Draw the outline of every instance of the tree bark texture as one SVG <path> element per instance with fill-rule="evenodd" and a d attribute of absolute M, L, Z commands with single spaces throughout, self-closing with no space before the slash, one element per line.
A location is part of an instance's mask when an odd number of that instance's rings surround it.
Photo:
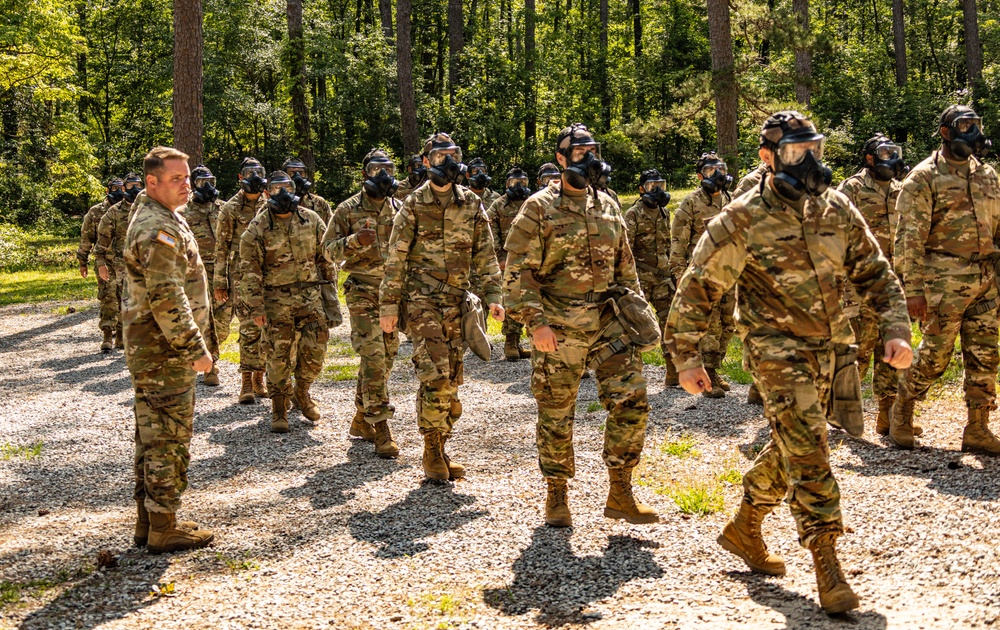
<path fill-rule="evenodd" d="M 608 0 L 600 0 L 600 46 L 599 73 L 601 108 L 601 119 L 604 132 L 611 129 L 611 98 L 608 79 L 608 35 L 609 9 Z"/>
<path fill-rule="evenodd" d="M 901 87 L 905 86 L 907 79 L 906 40 L 905 34 L 904 11 L 904 4 L 903 0 L 893 0 L 892 7 L 894 47 L 895 69 L 896 87 Z"/>
<path fill-rule="evenodd" d="M 536 19 L 535 0 L 524 0 L 525 22 L 525 110 L 525 120 L 524 125 L 525 141 L 528 146 L 534 146 L 537 132 L 537 121 L 535 83 L 534 77 L 535 67 L 535 23 Z"/>
<path fill-rule="evenodd" d="M 643 52 L 642 41 L 642 33 L 641 0 L 630 0 L 633 20 L 634 58 L 634 62 L 637 80 L 636 91 L 636 115 L 640 117 L 645 115 L 645 104 L 643 84 L 643 75 L 642 56 Z"/>
<path fill-rule="evenodd" d="M 289 38 L 287 54 L 288 70 L 291 83 L 289 91 L 292 111 L 294 132 L 293 139 L 293 149 L 297 152 L 299 157 L 311 171 L 314 167 L 315 163 L 312 151 L 309 112 L 307 101 L 307 82 L 305 58 L 305 45 L 303 31 L 303 9 L 302 0 L 287 0 L 286 11 Z"/>
<path fill-rule="evenodd" d="M 417 125 L 412 70 L 412 55 L 411 24 L 412 4 L 411 0 L 397 0 L 397 10 L 396 14 L 397 26 L 396 46 L 397 58 L 397 71 L 403 146 L 407 158 L 420 151 L 419 131 Z"/>
<path fill-rule="evenodd" d="M 460 59 L 464 46 L 464 25 L 462 0 L 448 0 L 447 16 L 448 20 L 448 45 L 449 59 L 448 63 L 449 97 L 449 104 L 454 106 L 456 90 L 459 84 L 460 68 Z"/>
<path fill-rule="evenodd" d="M 796 100 L 809 108 L 811 97 L 811 35 L 809 19 L 809 0 L 793 0 L 793 11 L 797 17 L 800 29 L 801 39 L 795 46 L 795 84 Z"/>
<path fill-rule="evenodd" d="M 391 44 L 394 36 L 392 17 L 392 0 L 379 0 L 379 9 L 383 34 L 388 42 Z"/>
<path fill-rule="evenodd" d="M 192 167 L 203 163 L 203 39 L 202 23 L 203 17 L 201 0 L 174 0 L 173 24 L 174 28 L 173 83 L 172 111 L 173 117 L 174 147 L 190 155 L 189 162 Z"/>
<path fill-rule="evenodd" d="M 730 172 L 738 172 L 738 90 L 736 78 L 732 41 L 729 4 L 727 0 L 707 0 L 708 20 L 713 77 L 712 86 L 716 107 L 717 139 L 717 152 L 727 164 Z"/>
<path fill-rule="evenodd" d="M 974 97 L 977 84 L 981 82 L 983 65 L 978 26 L 976 0 L 963 0 L 963 19 L 968 85 L 973 89 Z"/>

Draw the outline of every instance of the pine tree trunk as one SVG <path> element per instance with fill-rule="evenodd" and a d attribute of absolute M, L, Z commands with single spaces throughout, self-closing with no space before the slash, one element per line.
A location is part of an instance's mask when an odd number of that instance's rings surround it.
<path fill-rule="evenodd" d="M 406 157 L 419 152 L 419 131 L 417 125 L 412 70 L 411 14 L 412 10 L 411 0 L 397 0 L 397 10 L 396 14 L 397 24 L 396 48 L 397 54 L 397 72 L 399 91 L 400 110 L 403 144 Z"/>
<path fill-rule="evenodd" d="M 727 0 L 707 0 L 708 20 L 713 77 L 712 86 L 716 104 L 717 150 L 731 172 L 738 172 L 738 94 L 733 53 L 729 5 Z"/>
<path fill-rule="evenodd" d="M 642 39 L 642 35 L 641 0 L 630 0 L 632 9 L 634 50 L 634 63 L 637 79 L 635 104 L 637 117 L 645 117 L 645 96 L 644 91 L 645 83 L 642 72 L 643 72 L 642 56 L 643 52 Z"/>
<path fill-rule="evenodd" d="M 904 5 L 903 0 L 893 0 L 892 5 L 895 69 L 896 86 L 901 87 L 905 86 L 907 79 L 906 42 L 904 16 Z"/>
<path fill-rule="evenodd" d="M 392 17 L 392 0 L 379 0 L 379 9 L 383 34 L 388 42 L 391 44 L 394 36 Z"/>
<path fill-rule="evenodd" d="M 449 105 L 455 105 L 455 98 L 456 90 L 459 84 L 460 70 L 460 58 L 464 45 L 464 25 L 462 0 L 448 0 L 448 6 L 447 13 L 448 19 L 449 79 Z"/>
<path fill-rule="evenodd" d="M 537 125 L 536 99 L 534 78 L 535 66 L 535 22 L 536 18 L 535 7 L 535 0 L 524 0 L 525 22 L 525 104 L 525 120 L 524 124 L 525 142 L 529 147 L 533 147 L 536 139 Z"/>
<path fill-rule="evenodd" d="M 982 73 L 983 65 L 978 26 L 976 0 L 962 0 L 963 19 L 966 61 L 966 69 L 968 84 L 972 89 L 974 97 L 978 96 L 976 92 L 977 85 L 982 81 Z"/>
<path fill-rule="evenodd" d="M 600 0 L 599 10 L 600 18 L 600 52 L 599 67 L 598 71 L 600 84 L 601 118 L 604 132 L 611 129 L 611 97 L 609 89 L 608 73 L 607 69 L 608 63 L 608 31 L 609 11 L 608 0 Z"/>
<path fill-rule="evenodd" d="M 203 17 L 201 0 L 174 0 L 174 52 L 172 112 L 173 116 L 174 147 L 190 155 L 190 165 L 195 166 L 203 162 L 203 42 L 202 21 Z"/>
<path fill-rule="evenodd" d="M 795 84 L 796 100 L 809 108 L 811 97 L 811 34 L 809 20 L 809 0 L 793 0 L 793 11 L 797 17 L 802 34 L 802 38 L 795 48 Z"/>
<path fill-rule="evenodd" d="M 309 112 L 307 101 L 307 80 L 305 58 L 305 45 L 303 33 L 303 9 L 302 0 L 287 0 L 286 11 L 289 38 L 287 51 L 288 73 L 290 80 L 289 92 L 293 119 L 293 149 L 309 169 L 314 168 L 314 157 L 312 151 Z"/>

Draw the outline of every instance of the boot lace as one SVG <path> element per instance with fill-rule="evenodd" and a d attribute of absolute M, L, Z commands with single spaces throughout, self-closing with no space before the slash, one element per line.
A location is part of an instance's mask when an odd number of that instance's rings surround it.
<path fill-rule="evenodd" d="M 823 570 L 829 578 L 831 587 L 835 586 L 838 582 L 846 582 L 838 560 L 835 553 L 835 546 L 833 540 L 827 540 L 817 544 L 816 555 L 822 565 Z"/>

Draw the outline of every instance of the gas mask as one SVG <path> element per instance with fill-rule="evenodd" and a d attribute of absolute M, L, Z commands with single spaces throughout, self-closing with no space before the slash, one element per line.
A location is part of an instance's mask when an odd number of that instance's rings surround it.
<path fill-rule="evenodd" d="M 212 203 L 218 198 L 219 194 L 218 190 L 214 187 L 215 179 L 214 177 L 195 179 L 196 186 L 193 191 L 193 198 L 195 202 L 201 204 Z"/>
<path fill-rule="evenodd" d="M 647 181 L 643 186 L 643 193 L 640 198 L 645 206 L 650 209 L 657 208 L 664 208 L 669 203 L 671 196 L 662 188 L 666 181 L 660 180 L 658 181 Z"/>
<path fill-rule="evenodd" d="M 118 203 L 124 199 L 125 195 L 119 186 L 110 190 L 107 195 L 106 199 L 109 205 L 114 205 Z"/>
<path fill-rule="evenodd" d="M 713 195 L 720 192 L 724 192 L 729 190 L 733 183 L 733 177 L 728 175 L 726 164 L 722 162 L 708 163 L 701 170 L 702 178 L 700 185 L 708 194 Z"/>
<path fill-rule="evenodd" d="M 774 152 L 774 186 L 782 197 L 794 201 L 801 199 L 803 195 L 816 196 L 820 195 L 828 189 L 832 181 L 832 171 L 820 161 L 823 153 L 823 139 L 818 140 L 780 144 Z"/>
<path fill-rule="evenodd" d="M 296 172 L 290 175 L 295 187 L 295 191 L 296 195 L 302 196 L 306 195 L 313 184 L 311 181 L 306 178 L 304 173 Z"/>
<path fill-rule="evenodd" d="M 271 210 L 276 214 L 282 215 L 290 213 L 297 209 L 300 198 L 292 193 L 293 184 L 290 180 L 286 183 L 273 185 L 269 187 L 269 197 L 267 203 Z"/>
<path fill-rule="evenodd" d="M 505 193 L 509 201 L 524 201 L 530 196 L 531 192 L 526 177 L 522 178 L 509 178 L 506 183 L 507 185 Z"/>
<path fill-rule="evenodd" d="M 413 168 L 407 175 L 407 180 L 411 187 L 416 187 L 426 179 L 427 173 L 426 167 L 421 166 Z"/>
<path fill-rule="evenodd" d="M 266 190 L 267 186 L 264 169 L 258 164 L 249 164 L 241 170 L 241 178 L 240 185 L 242 190 L 248 194 L 261 194 Z"/>
<path fill-rule="evenodd" d="M 965 160 L 974 155 L 980 159 L 986 156 L 992 148 L 992 142 L 982 132 L 981 118 L 971 116 L 965 116 L 955 119 L 950 127 L 952 139 L 948 141 L 952 153 L 961 160 Z"/>
<path fill-rule="evenodd" d="M 124 199 L 130 203 L 132 203 L 138 195 L 141 189 L 141 185 L 138 183 L 131 187 L 126 187 L 124 194 Z"/>
<path fill-rule="evenodd" d="M 447 154 L 439 164 L 430 168 L 428 172 L 431 182 L 440 187 L 460 182 L 466 174 L 467 170 L 466 165 L 453 159 L 451 154 Z M 459 154 L 459 160 L 461 159 Z"/>
<path fill-rule="evenodd" d="M 887 182 L 894 178 L 901 179 L 909 172 L 909 168 L 902 159 L 902 149 L 897 145 L 889 143 L 883 143 L 876 147 L 871 154 L 873 158 L 873 164 L 868 167 L 873 178 L 878 181 Z"/>
<path fill-rule="evenodd" d="M 587 151 L 576 161 L 571 161 L 563 173 L 566 183 L 573 188 L 583 189 L 591 185 L 598 185 L 599 180 L 605 175 L 605 168 L 606 164 L 601 161 L 599 156 L 600 150 L 598 145 L 586 145 Z M 596 153 L 591 149 L 596 146 Z"/>
<path fill-rule="evenodd" d="M 399 184 L 387 168 L 376 168 L 377 172 L 374 176 L 369 173 L 363 184 L 365 194 L 372 199 L 379 200 L 393 196 L 398 188 Z M 371 163 L 374 165 L 380 163 Z"/>
<path fill-rule="evenodd" d="M 492 180 L 492 179 L 485 171 L 480 169 L 469 177 L 470 187 L 479 190 L 485 189 Z"/>

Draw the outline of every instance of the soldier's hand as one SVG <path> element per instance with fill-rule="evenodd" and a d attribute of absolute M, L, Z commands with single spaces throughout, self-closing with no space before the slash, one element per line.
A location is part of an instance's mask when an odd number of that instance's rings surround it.
<path fill-rule="evenodd" d="M 97 268 L 99 277 L 105 282 L 109 281 L 109 277 L 110 278 L 107 266 L 103 265 Z"/>
<path fill-rule="evenodd" d="M 911 366 L 913 357 L 913 351 L 911 345 L 903 339 L 891 339 L 884 345 L 885 355 L 882 360 L 887 363 L 892 367 L 898 369 L 906 369 Z"/>
<path fill-rule="evenodd" d="M 224 289 L 214 289 L 213 294 L 215 299 L 219 304 L 223 304 L 229 300 L 229 294 L 228 290 Z"/>
<path fill-rule="evenodd" d="M 392 315 L 381 316 L 379 320 L 380 326 L 384 333 L 389 334 L 393 333 L 396 329 L 398 322 L 398 316 Z"/>
<path fill-rule="evenodd" d="M 535 348 L 542 352 L 552 352 L 558 349 L 558 343 L 554 332 L 548 325 L 537 327 L 532 333 L 532 342 Z"/>
<path fill-rule="evenodd" d="M 261 315 L 253 318 L 254 323 L 258 326 L 264 326 L 266 323 L 266 315 Z"/>
<path fill-rule="evenodd" d="M 505 317 L 505 310 L 500 304 L 492 303 L 489 305 L 490 313 L 491 317 L 496 321 L 500 322 L 504 321 Z"/>
<path fill-rule="evenodd" d="M 79 271 L 82 278 L 87 278 L 88 274 L 88 269 L 87 265 L 85 265 L 81 264 L 79 267 Z"/>
<path fill-rule="evenodd" d="M 695 395 L 712 389 L 710 377 L 704 367 L 682 370 L 678 375 L 679 382 L 683 389 L 689 393 Z"/>
<path fill-rule="evenodd" d="M 213 358 L 207 353 L 200 358 L 191 365 L 197 372 L 206 373 L 211 372 L 213 365 Z"/>
<path fill-rule="evenodd" d="M 376 234 L 375 230 L 369 228 L 365 228 L 360 230 L 356 233 L 358 241 L 361 245 L 367 247 L 376 241 Z"/>
<path fill-rule="evenodd" d="M 914 320 L 925 320 L 927 309 L 927 304 L 926 299 L 922 296 L 918 296 L 916 297 L 911 297 L 906 299 L 907 307 L 910 318 Z"/>

